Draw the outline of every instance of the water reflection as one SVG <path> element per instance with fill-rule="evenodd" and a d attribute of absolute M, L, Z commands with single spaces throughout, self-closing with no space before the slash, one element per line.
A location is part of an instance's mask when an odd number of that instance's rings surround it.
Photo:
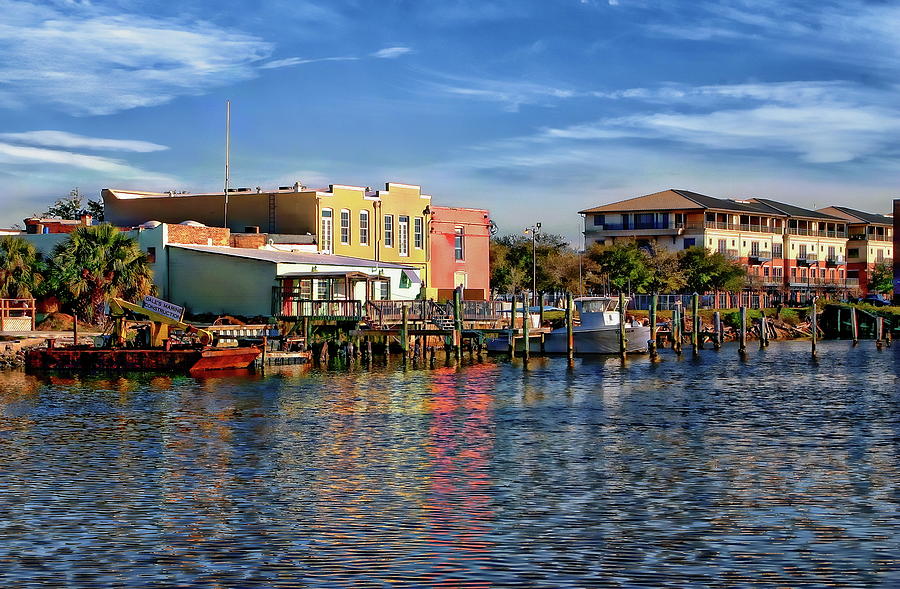
<path fill-rule="evenodd" d="M 531 359 L 526 372 L 520 360 L 441 368 L 312 370 L 284 367 L 261 374 L 216 374 L 201 379 L 169 375 L 35 377 L 19 372 L 0 372 L 0 578 L 6 584 L 245 586 L 356 585 L 463 586 L 513 585 L 550 587 L 694 585 L 783 586 L 840 584 L 898 586 L 900 437 L 897 346 L 879 353 L 843 342 L 825 342 L 816 363 L 810 362 L 806 344 L 781 342 L 740 359 L 733 347 L 653 364 L 644 359 L 579 359 L 570 372 L 562 359 Z"/>

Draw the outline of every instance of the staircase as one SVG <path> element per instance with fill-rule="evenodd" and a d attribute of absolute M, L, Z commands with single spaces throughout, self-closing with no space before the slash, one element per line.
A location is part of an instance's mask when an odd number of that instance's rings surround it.
<path fill-rule="evenodd" d="M 453 330 L 455 326 L 455 322 L 452 316 L 447 311 L 445 307 L 432 303 L 430 321 L 440 329 L 443 330 Z"/>

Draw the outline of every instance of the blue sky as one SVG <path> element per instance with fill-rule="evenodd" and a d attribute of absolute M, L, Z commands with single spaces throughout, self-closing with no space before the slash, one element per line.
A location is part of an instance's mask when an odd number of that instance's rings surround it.
<path fill-rule="evenodd" d="M 420 184 L 439 203 L 490 208 L 503 233 L 517 232 L 536 221 L 577 241 L 581 208 L 670 188 L 682 188 L 722 197 L 770 197 L 809 207 L 838 204 L 887 213 L 898 175 L 900 40 L 900 4 L 874 1 L 536 0 L 303 0 L 255 2 L 184 0 L 175 3 L 59 1 L 40 3 L 0 0 L 0 178 L 4 185 L 0 227 L 17 223 L 77 186 L 89 197 L 104 187 L 156 190 L 216 191 L 222 187 L 225 99 L 232 100 L 232 186 L 271 187 L 299 180 L 308 185 L 351 184 L 379 187 L 386 181 Z"/>

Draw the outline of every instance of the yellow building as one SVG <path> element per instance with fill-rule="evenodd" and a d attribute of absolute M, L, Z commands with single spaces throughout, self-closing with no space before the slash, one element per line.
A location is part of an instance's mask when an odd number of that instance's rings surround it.
<path fill-rule="evenodd" d="M 118 226 L 133 227 L 152 220 L 174 224 L 192 220 L 213 227 L 228 227 L 234 233 L 264 233 L 314 236 L 317 251 L 381 262 L 399 263 L 417 268 L 425 286 L 429 279 L 429 236 L 431 195 L 422 194 L 420 186 L 388 182 L 383 190 L 335 184 L 324 190 L 311 189 L 298 183 L 271 191 L 245 188 L 230 189 L 227 200 L 223 193 L 213 194 L 159 193 L 106 189 L 102 191 L 106 220 Z"/>

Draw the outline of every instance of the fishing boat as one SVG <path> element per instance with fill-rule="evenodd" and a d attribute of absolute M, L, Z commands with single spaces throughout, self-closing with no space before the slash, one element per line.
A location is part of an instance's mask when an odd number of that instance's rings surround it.
<path fill-rule="evenodd" d="M 580 324 L 573 328 L 574 353 L 579 354 L 615 354 L 620 352 L 619 340 L 620 326 L 619 299 L 611 297 L 581 297 L 574 300 L 576 310 L 580 318 Z M 650 335 L 650 328 L 635 322 L 625 324 L 626 352 L 647 352 Z M 564 327 L 555 329 L 544 335 L 543 352 L 551 354 L 567 354 L 567 331 Z M 509 334 L 487 341 L 488 351 L 504 352 L 509 350 Z M 541 352 L 541 342 L 536 338 L 530 338 L 530 352 Z M 524 349 L 524 339 L 516 338 L 516 349 Z M 629 299 L 625 298 L 626 308 Z"/>
<path fill-rule="evenodd" d="M 215 338 L 211 332 L 182 321 L 183 309 L 154 297 L 147 297 L 142 306 L 115 298 L 110 301 L 111 334 L 100 338 L 97 346 L 76 345 L 64 347 L 56 347 L 50 339 L 46 348 L 33 348 L 26 353 L 25 364 L 27 369 L 36 370 L 142 371 L 187 372 L 192 373 L 214 370 L 241 369 L 250 367 L 262 351 L 257 346 L 229 347 L 214 346 Z M 180 343 L 175 343 L 171 331 L 181 331 Z"/>

